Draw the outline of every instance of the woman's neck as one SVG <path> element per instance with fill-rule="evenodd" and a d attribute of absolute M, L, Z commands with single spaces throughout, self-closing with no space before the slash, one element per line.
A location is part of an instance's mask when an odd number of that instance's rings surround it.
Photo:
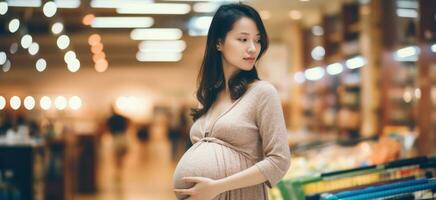
<path fill-rule="evenodd" d="M 228 84 L 228 81 L 231 77 L 233 75 L 239 71 L 240 70 L 236 67 L 228 63 L 223 59 L 223 68 L 224 76 L 225 92 L 224 90 L 226 96 L 230 96 L 230 92 Z"/>

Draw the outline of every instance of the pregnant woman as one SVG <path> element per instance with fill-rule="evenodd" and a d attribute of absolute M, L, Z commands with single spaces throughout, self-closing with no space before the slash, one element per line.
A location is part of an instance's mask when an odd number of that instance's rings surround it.
<path fill-rule="evenodd" d="M 205 53 L 199 76 L 199 86 L 196 94 L 201 106 L 192 112 L 194 123 L 191 128 L 190 135 L 193 145 L 183 156 L 176 167 L 174 175 L 174 190 L 178 199 L 199 200 L 264 200 L 268 198 L 265 186 L 272 187 L 286 174 L 290 164 L 290 153 L 287 141 L 287 132 L 284 121 L 279 95 L 273 86 L 268 82 L 259 80 L 255 65 L 258 60 L 264 53 L 268 46 L 268 38 L 263 24 L 258 13 L 252 7 L 242 4 L 229 4 L 220 7 L 213 18 L 208 34 Z"/>

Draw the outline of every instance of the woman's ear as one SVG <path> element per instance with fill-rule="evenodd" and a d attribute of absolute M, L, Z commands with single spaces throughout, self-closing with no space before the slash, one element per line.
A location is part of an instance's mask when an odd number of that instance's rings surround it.
<path fill-rule="evenodd" d="M 221 51 L 222 41 L 223 40 L 219 39 L 216 45 L 216 49 L 219 51 Z"/>

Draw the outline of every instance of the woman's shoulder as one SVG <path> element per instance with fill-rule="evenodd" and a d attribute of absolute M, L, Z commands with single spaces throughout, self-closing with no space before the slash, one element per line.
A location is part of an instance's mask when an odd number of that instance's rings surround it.
<path fill-rule="evenodd" d="M 259 80 L 254 82 L 253 82 L 251 86 L 254 94 L 257 96 L 258 95 L 277 95 L 277 91 L 273 84 L 267 81 L 263 80 Z"/>

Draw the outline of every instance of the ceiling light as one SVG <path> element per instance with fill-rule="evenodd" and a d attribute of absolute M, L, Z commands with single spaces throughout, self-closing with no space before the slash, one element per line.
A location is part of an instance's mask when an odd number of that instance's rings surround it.
<path fill-rule="evenodd" d="M 212 13 L 216 11 L 220 5 L 216 3 L 212 3 L 198 2 L 200 3 L 195 3 L 193 7 L 193 10 L 198 13 Z"/>
<path fill-rule="evenodd" d="M 61 50 L 62 48 L 62 50 L 67 48 L 69 46 L 70 42 L 70 40 L 68 36 L 66 35 L 62 35 L 58 37 L 57 41 L 57 45 Z"/>
<path fill-rule="evenodd" d="M 52 102 L 50 98 L 46 96 L 42 96 L 44 97 L 41 97 L 40 101 L 40 105 L 41 109 L 45 110 L 49 110 L 52 104 Z"/>
<path fill-rule="evenodd" d="M 11 67 L 11 64 L 10 60 L 8 60 L 3 64 L 2 68 L 3 72 L 8 72 L 9 71 Z"/>
<path fill-rule="evenodd" d="M 340 74 L 343 70 L 343 65 L 340 63 L 334 63 L 327 66 L 327 73 L 331 75 L 335 75 Z"/>
<path fill-rule="evenodd" d="M 145 62 L 175 62 L 180 61 L 182 57 L 182 53 L 176 52 L 163 52 L 165 53 L 157 52 L 148 52 L 150 53 L 137 52 L 136 57 L 138 61 Z"/>
<path fill-rule="evenodd" d="M 0 96 L 0 110 L 3 110 L 5 108 L 6 104 L 6 99 L 2 96 Z"/>
<path fill-rule="evenodd" d="M 53 24 L 51 29 L 54 34 L 58 34 L 62 32 L 64 27 L 62 23 L 61 22 L 57 22 Z"/>
<path fill-rule="evenodd" d="M 8 9 L 8 4 L 5 2 L 0 2 L 0 15 L 3 15 L 7 13 Z"/>
<path fill-rule="evenodd" d="M 72 110 L 76 110 L 80 109 L 82 105 L 82 101 L 81 101 L 80 97 L 76 96 L 72 96 L 69 100 L 69 105 Z"/>
<path fill-rule="evenodd" d="M 53 2 L 52 1 L 48 1 L 48 2 L 44 4 L 43 8 L 43 12 L 45 16 L 51 18 L 49 17 L 53 17 L 56 13 L 57 9 L 57 5 Z"/>
<path fill-rule="evenodd" d="M 304 73 L 302 72 L 296 72 L 294 75 L 294 79 L 297 83 L 301 84 L 304 83 L 305 79 Z"/>
<path fill-rule="evenodd" d="M 151 27 L 154 23 L 154 22 L 153 18 L 149 17 L 97 17 L 91 22 L 91 27 L 96 28 L 146 28 Z"/>
<path fill-rule="evenodd" d="M 20 108 L 21 104 L 21 99 L 17 96 L 13 96 L 10 100 L 10 107 L 14 110 L 18 110 Z"/>
<path fill-rule="evenodd" d="M 365 65 L 366 63 L 365 59 L 361 56 L 358 56 L 351 58 L 347 60 L 346 60 L 345 64 L 349 69 L 353 69 L 361 67 Z"/>
<path fill-rule="evenodd" d="M 21 46 L 26 49 L 29 48 L 32 43 L 33 39 L 31 38 L 33 37 L 28 34 L 24 35 L 21 39 Z"/>
<path fill-rule="evenodd" d="M 80 0 L 57 0 L 53 1 L 55 2 L 58 8 L 79 8 L 81 3 Z"/>
<path fill-rule="evenodd" d="M 41 5 L 41 0 L 8 0 L 7 2 L 10 7 L 40 7 Z"/>
<path fill-rule="evenodd" d="M 397 9 L 396 12 L 397 16 L 405 18 L 417 18 L 418 16 L 418 12 L 416 10 L 412 9 Z"/>
<path fill-rule="evenodd" d="M 13 33 L 14 33 L 18 30 L 20 25 L 20 21 L 19 20 L 15 18 L 16 19 L 12 19 L 9 23 L 8 27 L 10 32 Z"/>
<path fill-rule="evenodd" d="M 312 80 L 312 81 L 316 80 L 320 80 L 324 75 L 325 74 L 325 70 L 321 67 L 312 67 L 314 68 L 310 68 L 304 71 L 304 75 L 307 80 Z"/>
<path fill-rule="evenodd" d="M 33 97 L 31 96 L 27 96 L 26 98 L 25 96 L 24 102 L 24 106 L 27 110 L 31 110 L 33 109 L 35 105 L 35 101 Z"/>
<path fill-rule="evenodd" d="M 39 44 L 35 42 L 34 42 L 29 46 L 28 51 L 30 55 L 36 55 L 38 53 L 39 49 Z"/>
<path fill-rule="evenodd" d="M 302 18 L 302 13 L 300 11 L 296 10 L 292 10 L 290 11 L 289 12 L 289 17 L 294 20 L 298 20 Z"/>
<path fill-rule="evenodd" d="M 42 58 L 41 58 L 37 60 L 36 64 L 36 68 L 38 72 L 41 72 L 45 70 L 47 65 L 46 60 Z"/>
<path fill-rule="evenodd" d="M 127 6 L 132 7 L 134 7 L 140 5 L 152 3 L 155 1 L 151 0 L 93 0 L 90 2 L 90 6 L 93 8 L 118 8 Z"/>
<path fill-rule="evenodd" d="M 175 41 L 142 41 L 139 45 L 139 49 L 140 51 L 145 53 L 146 52 L 183 52 L 186 48 L 186 42 L 182 40 L 177 40 Z"/>
<path fill-rule="evenodd" d="M 130 35 L 131 39 L 136 40 L 177 40 L 181 38 L 183 34 L 183 33 L 180 29 L 172 28 L 152 28 L 148 29 L 134 29 L 131 33 Z"/>
<path fill-rule="evenodd" d="M 117 13 L 122 14 L 168 14 L 181 15 L 189 13 L 191 9 L 190 5 L 186 4 L 166 3 L 152 3 L 148 4 L 141 4 L 134 6 L 123 6 L 116 9 Z"/>
<path fill-rule="evenodd" d="M 7 58 L 7 56 L 5 52 L 1 51 L 0 54 L 0 65 L 2 65 L 6 62 Z"/>

